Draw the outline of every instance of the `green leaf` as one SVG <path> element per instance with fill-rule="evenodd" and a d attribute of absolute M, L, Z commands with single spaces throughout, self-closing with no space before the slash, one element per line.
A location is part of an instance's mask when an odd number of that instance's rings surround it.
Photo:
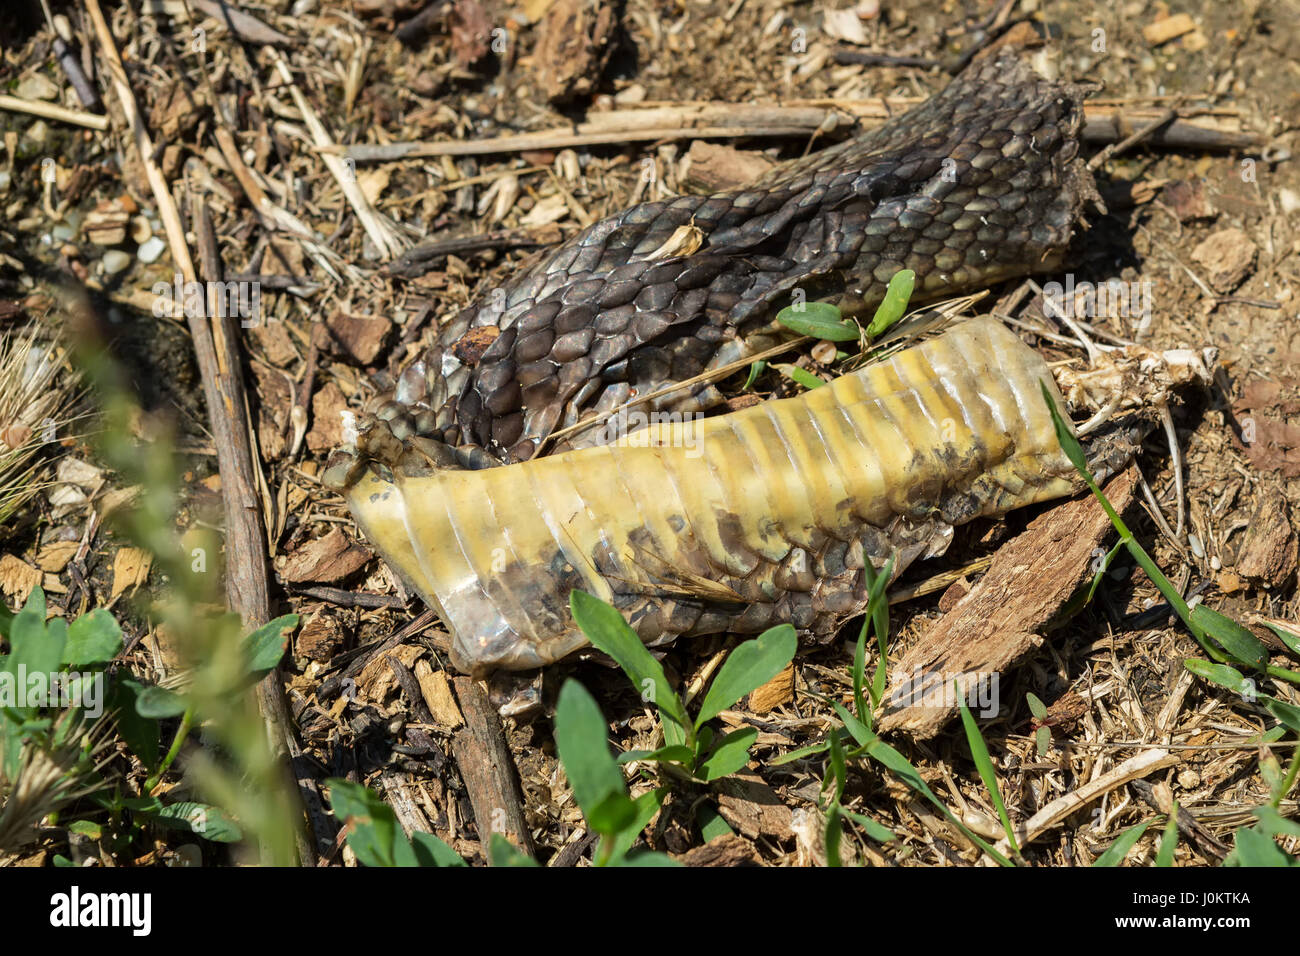
<path fill-rule="evenodd" d="M 842 864 L 840 849 L 843 835 L 842 825 L 840 821 L 841 809 L 839 802 L 834 800 L 827 809 L 825 818 L 824 845 L 826 864 L 828 868 L 839 868 Z"/>
<path fill-rule="evenodd" d="M 1225 649 L 1232 658 L 1250 667 L 1262 670 L 1267 666 L 1268 654 L 1263 644 L 1249 630 L 1230 618 L 1201 604 L 1197 604 L 1191 610 L 1191 621 L 1199 626 Z"/>
<path fill-rule="evenodd" d="M 570 677 L 563 686 L 557 704 L 554 721 L 554 736 L 558 753 L 578 804 L 592 830 L 605 835 L 612 835 L 629 822 L 633 812 L 622 773 L 610 750 L 607 738 L 608 727 L 597 703 L 580 683 Z M 611 797 L 622 797 L 621 802 Z"/>
<path fill-rule="evenodd" d="M 142 689 L 135 699 L 136 713 L 143 718 L 164 719 L 179 716 L 186 711 L 186 703 L 183 698 L 172 692 L 158 686 L 149 686 Z"/>
<path fill-rule="evenodd" d="M 3 602 L 0 602 L 0 638 L 8 639 L 12 622 L 15 616 Z"/>
<path fill-rule="evenodd" d="M 1175 853 L 1178 842 L 1178 833 L 1177 818 L 1179 806 L 1175 800 L 1162 834 L 1155 863 L 1156 868 L 1167 868 L 1173 865 Z"/>
<path fill-rule="evenodd" d="M 1271 806 L 1266 805 L 1252 809 L 1251 813 L 1261 821 L 1260 826 L 1261 831 L 1271 836 L 1284 835 L 1300 839 L 1300 822 L 1283 817 L 1276 809 Z"/>
<path fill-rule="evenodd" d="M 43 590 L 37 586 L 30 595 L 24 606 L 12 620 L 9 637 L 11 651 L 4 661 L 4 672 L 12 674 L 15 688 L 40 674 L 47 683 L 51 677 L 61 671 L 61 662 L 67 634 L 66 622 L 59 618 L 52 619 L 48 628 L 46 622 L 46 604 Z M 23 717 L 35 716 L 38 708 L 34 703 L 27 706 L 11 708 L 15 713 Z"/>
<path fill-rule="evenodd" d="M 661 807 L 668 793 L 667 788 L 660 787 L 646 792 L 632 801 L 635 806 L 635 815 L 632 821 L 611 838 L 610 859 L 617 861 L 626 855 L 640 834 L 649 824 Z"/>
<path fill-rule="evenodd" d="M 541 866 L 538 862 L 530 857 L 515 846 L 501 833 L 493 832 L 490 839 L 489 856 L 492 866 L 497 867 L 515 867 L 532 868 Z"/>
<path fill-rule="evenodd" d="M 468 867 L 467 862 L 442 840 L 430 833 L 418 831 L 412 834 L 412 849 L 420 867 Z"/>
<path fill-rule="evenodd" d="M 1264 704 L 1271 714 L 1289 729 L 1294 732 L 1300 734 L 1300 708 L 1278 700 L 1270 699 Z"/>
<path fill-rule="evenodd" d="M 69 666 L 83 666 L 108 662 L 114 658 L 123 646 L 122 632 L 115 618 L 107 611 L 101 608 L 97 608 L 77 618 L 69 627 L 68 638 L 63 651 L 62 664 Z"/>
<path fill-rule="evenodd" d="M 1244 677 L 1241 672 L 1232 667 L 1197 658 L 1184 659 L 1184 667 L 1195 675 L 1209 682 L 1229 689 L 1243 697 L 1255 695 L 1254 682 Z"/>
<path fill-rule="evenodd" d="M 245 638 L 243 644 L 250 672 L 254 674 L 265 674 L 275 668 L 279 663 L 288 645 L 288 639 L 284 632 L 296 628 L 300 617 L 296 614 L 289 614 L 277 618 L 259 627 Z"/>
<path fill-rule="evenodd" d="M 103 828 L 100 824 L 87 820 L 73 820 L 66 825 L 69 832 L 84 836 L 94 840 L 99 840 L 102 836 L 103 832 Z"/>
<path fill-rule="evenodd" d="M 776 317 L 779 323 L 797 333 L 818 339 L 839 342 L 858 341 L 862 335 L 861 330 L 855 323 L 843 320 L 841 311 L 834 305 L 823 302 L 810 302 L 798 307 L 788 307 L 779 311 Z"/>
<path fill-rule="evenodd" d="M 668 682 L 661 666 L 648 651 L 617 610 L 605 602 L 580 590 L 574 590 L 569 597 L 574 620 L 594 647 L 612 657 L 625 672 L 646 701 L 655 705 L 665 721 L 665 738 L 669 745 L 684 742 L 684 729 L 690 725 L 685 709 Z M 682 732 L 680 739 L 673 739 L 669 734 L 669 723 L 675 724 Z"/>
<path fill-rule="evenodd" d="M 773 366 L 777 371 L 797 384 L 807 389 L 815 389 L 828 384 L 817 376 L 798 366 L 788 363 L 778 363 Z"/>
<path fill-rule="evenodd" d="M 1267 627 L 1282 641 L 1292 654 L 1300 655 L 1300 634 L 1283 626 L 1282 622 L 1269 619 L 1260 619 L 1261 623 Z M 0 633 L 2 633 L 2 624 L 0 624 Z M 0 604 L 0 609 L 4 608 Z"/>
<path fill-rule="evenodd" d="M 869 838 L 877 842 L 885 843 L 898 839 L 898 835 L 886 826 L 869 817 L 841 808 L 843 815 L 865 829 Z"/>
<path fill-rule="evenodd" d="M 874 732 L 864 723 L 848 712 L 846 708 L 836 701 L 831 701 L 832 706 L 843 723 L 844 727 L 857 743 L 862 746 L 866 746 L 878 739 Z"/>
<path fill-rule="evenodd" d="M 594 832 L 608 836 L 620 833 L 631 826 L 636 818 L 637 810 L 636 806 L 629 796 L 623 792 L 608 793 L 590 811 L 585 813 L 585 819 L 590 829 Z"/>
<path fill-rule="evenodd" d="M 346 828 L 348 845 L 353 851 L 359 863 L 368 867 L 394 867 L 400 865 L 399 859 L 410 857 L 409 865 L 415 865 L 414 856 L 391 808 L 376 794 L 363 786 L 339 778 L 325 781 L 333 814 Z"/>
<path fill-rule="evenodd" d="M 766 367 L 766 362 L 761 360 L 750 363 L 748 375 L 744 384 L 741 390 L 746 392 L 750 390 L 759 376 Z"/>
<path fill-rule="evenodd" d="M 1047 707 L 1037 696 L 1032 693 L 1026 693 L 1026 700 L 1031 713 L 1036 719 L 1041 720 L 1047 716 Z"/>
<path fill-rule="evenodd" d="M 755 639 L 744 642 L 733 650 L 719 669 L 703 701 L 695 722 L 697 728 L 713 718 L 751 692 L 774 678 L 792 661 L 797 649 L 797 638 L 794 628 L 789 624 L 782 624 L 765 631 Z"/>
<path fill-rule="evenodd" d="M 878 739 L 865 748 L 865 752 L 873 759 L 885 766 L 911 788 L 921 794 L 940 810 L 948 821 L 954 824 L 965 836 L 1002 866 L 1010 866 L 1014 864 L 987 842 L 974 833 L 951 812 L 938 798 L 923 780 L 918 772 L 902 754 L 882 740 Z"/>
<path fill-rule="evenodd" d="M 746 727 L 731 732 L 720 739 L 700 766 L 699 777 L 708 783 L 741 770 L 749 761 L 749 749 L 758 736 L 758 728 Z"/>
<path fill-rule="evenodd" d="M 1077 471 L 1091 482 L 1091 474 L 1087 466 L 1086 457 L 1079 441 L 1070 426 L 1062 416 L 1046 381 L 1039 382 L 1042 395 L 1050 411 L 1058 442 L 1068 458 Z"/>
<path fill-rule="evenodd" d="M 1037 751 L 1040 756 L 1046 756 L 1050 748 L 1051 737 L 1049 729 L 1044 726 L 1037 728 L 1035 735 L 1035 739 Z"/>
<path fill-rule="evenodd" d="M 700 831 L 703 842 L 707 843 L 720 836 L 727 835 L 734 835 L 734 831 L 713 805 L 706 802 L 699 804 L 695 812 L 695 819 Z"/>
<path fill-rule="evenodd" d="M 885 296 L 879 305 L 867 330 L 868 337 L 874 340 L 903 317 L 914 289 L 915 275 L 913 270 L 905 269 L 895 273 L 891 278 Z"/>
<path fill-rule="evenodd" d="M 212 842 L 233 843 L 243 839 L 243 833 L 231 817 L 221 809 L 202 803 L 186 801 L 164 805 L 155 812 L 147 814 L 152 818 L 168 827 L 187 831 Z"/>
<path fill-rule="evenodd" d="M 133 754 L 141 760 L 149 771 L 155 770 L 159 763 L 160 730 L 157 720 L 140 715 L 137 706 L 138 697 L 147 689 L 136 680 L 119 676 L 114 681 L 109 697 L 109 708 L 116 713 L 118 732 Z"/>
<path fill-rule="evenodd" d="M 1118 837 L 1111 846 L 1093 862 L 1092 867 L 1106 868 L 1117 867 L 1122 863 L 1129 852 L 1141 837 L 1152 821 L 1146 821 L 1127 830 Z"/>
<path fill-rule="evenodd" d="M 954 681 L 954 687 L 958 702 L 965 734 L 974 762 L 996 810 L 1013 853 L 1019 856 L 1019 850 L 1014 831 L 997 783 L 997 775 L 985 742 L 971 713 L 958 682 Z"/>
<path fill-rule="evenodd" d="M 1288 867 L 1294 865 L 1295 861 L 1278 847 L 1272 836 L 1264 832 L 1258 827 L 1242 827 L 1235 831 L 1235 843 L 1233 851 L 1225 865 L 1230 862 L 1247 867 Z"/>

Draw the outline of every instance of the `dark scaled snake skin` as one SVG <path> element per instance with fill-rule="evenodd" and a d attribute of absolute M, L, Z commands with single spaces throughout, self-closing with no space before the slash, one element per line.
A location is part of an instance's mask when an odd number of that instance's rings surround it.
<path fill-rule="evenodd" d="M 479 446 L 497 461 L 526 460 L 553 430 L 743 355 L 748 343 L 772 344 L 760 334 L 797 289 L 809 300 L 832 301 L 852 314 L 875 308 L 891 275 L 904 267 L 916 271 L 915 303 L 1056 267 L 1084 202 L 1096 193 L 1078 154 L 1082 108 L 1078 89 L 1048 82 L 1010 52 L 979 61 L 927 102 L 871 131 L 778 169 L 744 190 L 643 203 L 596 223 L 513 275 L 441 329 L 435 345 L 409 370 L 385 416 L 398 418 L 399 438 L 414 430 L 456 446 Z M 454 358 L 455 345 L 469 332 L 489 325 L 501 333 L 472 368 Z M 717 402 L 715 390 L 679 390 L 658 404 L 691 412 Z M 654 256 L 682 226 L 696 229 L 701 246 L 689 256 Z"/>
<path fill-rule="evenodd" d="M 953 524 L 1069 492 L 1068 469 L 1045 421 L 1037 388 L 1047 369 L 1014 335 L 990 324 L 901 353 L 898 358 L 801 397 L 700 422 L 705 464 L 669 450 L 684 435 L 658 428 L 649 451 L 608 452 L 581 434 L 537 457 L 553 432 L 776 342 L 773 315 L 798 295 L 869 315 L 898 269 L 916 271 L 915 302 L 954 294 L 1057 266 L 1083 207 L 1097 193 L 1079 155 L 1081 91 L 1043 79 L 1011 52 L 980 59 L 929 101 L 869 132 L 777 169 L 745 190 L 643 203 L 593 225 L 514 274 L 442 328 L 432 346 L 401 375 L 395 394 L 358 420 L 357 441 L 332 456 L 324 480 L 345 492 L 358 522 L 392 567 L 432 605 L 453 633 L 455 664 L 475 673 L 548 664 L 582 643 L 567 615 L 567 590 L 580 586 L 616 603 L 647 642 L 725 630 L 748 631 L 785 619 L 818 633 L 861 606 L 861 563 L 904 550 L 906 560 L 942 551 Z M 651 408 L 694 413 L 721 400 L 713 385 L 692 385 L 656 399 Z M 861 474 L 834 456 L 866 449 L 874 456 Z M 797 474 L 825 492 L 821 499 L 797 493 Z M 457 348 L 467 336 L 489 340 L 497 332 L 485 352 Z M 681 481 L 715 488 L 686 494 Z M 700 596 L 710 581 L 725 595 Z M 686 255 L 679 252 L 684 228 L 691 238 Z M 956 427 L 943 433 L 935 414 Z"/>

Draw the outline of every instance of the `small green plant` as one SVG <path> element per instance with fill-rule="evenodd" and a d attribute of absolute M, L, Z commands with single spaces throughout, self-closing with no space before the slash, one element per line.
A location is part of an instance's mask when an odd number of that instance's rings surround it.
<path fill-rule="evenodd" d="M 624 751 L 617 759 L 618 764 L 642 761 L 658 765 L 667 777 L 687 785 L 708 784 L 741 770 L 750 760 L 749 750 L 757 738 L 757 728 L 747 727 L 719 736 L 710 723 L 723 711 L 779 674 L 793 660 L 798 640 L 791 625 L 779 625 L 734 648 L 717 671 L 694 717 L 672 688 L 662 668 L 615 608 L 585 592 L 574 590 L 569 598 L 574 619 L 593 646 L 615 659 L 640 692 L 643 700 L 658 709 L 664 744 L 653 750 Z M 615 774 L 622 781 L 621 770 L 605 768 L 603 757 L 582 771 L 589 794 L 603 793 L 612 806 L 601 811 L 593 828 L 605 838 L 601 853 L 615 860 L 661 806 L 670 788 L 664 785 L 638 799 L 638 814 L 630 816 L 624 796 L 613 795 Z M 580 732 L 593 748 L 595 720 L 600 711 L 583 690 L 569 690 L 569 718 L 563 719 L 557 710 L 557 740 L 563 760 L 566 749 L 560 738 L 572 735 L 582 716 L 586 729 Z M 698 801 L 694 808 L 695 820 L 706 841 L 731 830 L 709 801 Z M 567 751 L 577 759 L 578 747 L 571 743 Z"/>
<path fill-rule="evenodd" d="M 452 848 L 432 834 L 417 832 L 408 840 L 391 808 L 375 793 L 362 785 L 339 779 L 325 780 L 332 812 L 344 826 L 347 843 L 361 864 L 368 867 L 462 867 L 468 865 Z"/>
<path fill-rule="evenodd" d="M 103 843 L 112 854 L 125 854 L 147 824 L 184 830 L 213 842 L 238 842 L 243 836 L 237 824 L 220 808 L 188 800 L 169 803 L 149 794 L 174 759 L 193 722 L 194 712 L 184 696 L 122 678 L 111 679 L 104 669 L 123 648 L 121 628 L 109 612 L 97 608 L 69 623 L 58 616 L 48 620 L 44 592 L 36 587 L 18 614 L 0 614 L 0 636 L 8 642 L 9 654 L 0 657 L 0 848 L 11 849 L 33 838 L 37 824 L 85 797 L 90 801 L 67 826 L 69 830 Z M 121 786 L 103 773 L 115 732 L 152 771 L 138 798 L 122 794 Z M 251 635 L 246 643 L 251 675 L 275 665 L 283 648 L 279 630 L 291 622 L 281 619 Z M 160 720 L 184 714 L 168 755 L 159 761 Z M 101 811 L 108 815 L 104 822 L 94 819 Z"/>
<path fill-rule="evenodd" d="M 851 319 L 845 319 L 837 306 L 824 302 L 807 302 L 781 309 L 776 316 L 778 323 L 796 333 L 815 339 L 837 343 L 857 342 L 861 352 L 867 351 L 872 343 L 904 316 L 915 285 L 915 272 L 905 269 L 893 274 L 883 298 L 866 329 Z M 827 383 L 812 373 L 794 364 L 780 363 L 772 367 L 803 388 L 812 389 L 823 386 Z M 762 371 L 765 363 L 753 362 L 743 390 L 748 390 Z M 848 353 L 837 351 L 836 360 L 848 358 Z"/>
<path fill-rule="evenodd" d="M 690 778 L 707 783 L 736 772 L 749 761 L 749 750 L 759 731 L 749 726 L 718 737 L 708 723 L 755 689 L 777 676 L 792 661 L 798 645 L 793 626 L 781 624 L 736 647 L 721 665 L 693 718 L 689 716 L 686 705 L 670 686 L 662 668 L 615 608 L 583 591 L 574 590 L 570 598 L 573 617 L 592 645 L 613 658 L 641 692 L 643 701 L 653 704 L 660 714 L 665 745 L 651 751 L 628 751 L 619 757 L 620 762 L 647 761 L 671 767 Z"/>
<path fill-rule="evenodd" d="M 1083 448 L 1063 416 L 1045 382 L 1041 384 L 1042 395 L 1052 417 L 1057 438 L 1066 455 L 1105 512 L 1121 539 L 1111 555 L 1123 545 L 1151 580 L 1210 659 L 1189 658 L 1184 661 L 1185 668 L 1207 682 L 1227 688 L 1247 702 L 1262 701 L 1266 710 L 1280 723 L 1272 730 L 1280 736 L 1290 730 L 1300 741 L 1300 708 L 1258 690 L 1255 678 L 1269 677 L 1300 685 L 1300 672 L 1270 663 L 1265 645 L 1241 624 L 1201 604 L 1191 607 L 1142 547 L 1106 497 L 1089 470 Z M 1262 762 L 1261 769 L 1270 786 L 1270 804 L 1253 812 L 1260 821 L 1254 827 L 1237 829 L 1234 849 L 1224 865 L 1295 865 L 1299 862 L 1286 855 L 1275 843 L 1277 836 L 1300 834 L 1300 826 L 1282 817 L 1277 811 L 1283 798 L 1294 786 L 1300 770 L 1300 746 L 1296 746 L 1287 772 L 1273 772 Z M 1277 621 L 1266 623 L 1294 656 L 1300 657 L 1300 637 Z M 1172 859 L 1173 848 L 1165 849 L 1171 838 L 1167 827 L 1157 860 Z M 1109 857 L 1116 865 L 1140 835 L 1140 831 L 1117 857 Z"/>

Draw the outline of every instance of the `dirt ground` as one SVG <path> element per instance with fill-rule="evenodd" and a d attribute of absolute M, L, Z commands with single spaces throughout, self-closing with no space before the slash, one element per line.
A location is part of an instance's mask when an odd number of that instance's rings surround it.
<path fill-rule="evenodd" d="M 195 0 L 153 16 L 135 2 L 105 9 L 156 148 L 153 158 L 188 212 L 197 196 L 208 206 L 227 276 L 263 276 L 260 322 L 241 339 L 272 541 L 273 609 L 303 614 L 283 678 L 310 775 L 351 778 L 383 792 L 405 825 L 432 831 L 473 862 L 485 860 L 471 800 L 455 756 L 457 707 L 433 708 L 425 681 L 448 687 L 445 631 L 432 622 L 375 658 L 372 652 L 424 610 L 370 551 L 340 498 L 318 482 L 326 456 L 342 439 L 338 415 L 385 389 L 437 327 L 531 252 L 633 202 L 686 189 L 691 137 L 355 162 L 356 184 L 387 225 L 370 231 L 311 142 L 312 113 L 338 145 L 468 141 L 568 127 L 616 109 L 692 103 L 783 104 L 926 96 L 943 86 L 959 57 L 1000 29 L 999 3 L 866 0 L 857 7 L 777 0 L 595 2 L 366 0 L 244 3 L 262 26 L 240 39 Z M 1067 261 L 1075 280 L 1151 283 L 1151 321 L 1099 315 L 1098 329 L 1160 349 L 1215 347 L 1221 364 L 1212 387 L 1190 393 L 1174 413 L 1189 536 L 1162 533 L 1146 500 L 1129 509 L 1130 527 L 1183 592 L 1271 637 L 1258 618 L 1298 619 L 1294 522 L 1300 495 L 1300 64 L 1294 56 L 1300 2 L 1018 2 L 1005 6 L 1009 20 L 1031 19 L 1049 39 L 1038 62 L 1128 108 L 1196 108 L 1257 139 L 1250 149 L 1163 148 L 1140 142 L 1096 170 L 1107 212 L 1092 212 Z M 1161 747 L 1173 756 L 1138 784 L 1108 787 L 1024 848 L 1030 865 L 1087 865 L 1125 829 L 1180 804 L 1205 833 L 1179 842 L 1177 865 L 1217 865 L 1234 830 L 1268 797 L 1258 737 L 1273 721 L 1262 708 L 1190 676 L 1182 662 L 1200 653 L 1144 573 L 1123 556 L 1087 608 L 1050 629 L 1039 650 L 1001 676 L 999 713 L 981 723 L 1013 822 Z M 187 483 L 176 530 L 222 524 L 215 449 L 186 325 L 153 312 L 155 283 L 171 283 L 176 266 L 166 251 L 148 263 L 144 242 L 164 235 L 154 198 L 81 7 L 54 2 L 83 43 L 111 122 L 106 132 L 0 110 L 7 176 L 0 198 L 0 332 L 28 318 L 57 326 L 68 321 L 68 289 L 83 288 L 144 409 L 177 424 Z M 758 727 L 755 761 L 716 796 L 736 842 L 711 858 L 683 809 L 704 792 L 680 792 L 647 833 L 651 847 L 699 861 L 824 864 L 820 810 L 824 757 L 774 762 L 833 727 L 828 699 L 850 701 L 851 642 L 802 648 L 786 685 L 723 715 L 725 725 Z M 504 722 L 538 859 L 569 864 L 590 859 L 591 840 L 556 759 L 547 710 L 564 676 L 576 673 L 598 697 L 618 747 L 649 748 L 656 722 L 628 680 L 595 661 L 569 661 L 544 675 L 541 714 Z M 974 866 L 983 856 L 928 803 L 865 763 L 851 773 L 844 803 L 900 835 L 884 845 L 852 831 L 844 856 L 875 865 Z M 892 736 L 939 797 L 977 834 L 998 838 L 997 818 L 957 721 L 929 740 Z M 56 63 L 51 32 L 37 8 L 0 13 L 2 92 L 58 87 L 57 102 L 84 111 Z M 79 508 L 56 508 L 45 495 L 0 533 L 0 551 L 31 567 L 51 541 L 81 539 L 95 504 L 118 485 L 107 470 Z M 98 529 L 83 560 L 42 576 L 52 602 L 108 603 L 121 536 Z M 962 530 L 948 555 L 911 570 L 902 583 L 914 584 L 991 554 L 1050 505 Z M 980 574 L 972 571 L 955 585 L 893 606 L 890 658 L 894 663 Z M 166 680 L 175 665 L 164 634 L 123 599 L 129 667 L 148 683 Z M 314 249 L 268 229 L 215 135 L 226 128 L 261 191 L 320 237 Z M 1180 510 L 1168 442 L 1157 429 L 1137 464 L 1169 524 Z M 679 642 L 663 660 L 670 676 L 692 685 L 733 638 Z M 400 277 L 384 264 L 405 247 L 488 234 L 488 249 L 461 242 Z M 810 137 L 753 135 L 709 141 L 778 158 L 803 153 Z M 1042 298 L 1012 282 L 980 305 L 1015 303 L 1020 318 L 1042 329 Z M 1052 746 L 1040 756 L 1026 693 L 1048 704 Z M 124 214 L 128 236 L 96 243 L 84 224 Z M 386 655 L 420 678 L 425 700 L 413 702 Z M 1192 26 L 1166 40 L 1143 33 L 1186 13 Z M 1128 856 L 1134 866 L 1155 858 L 1158 826 Z M 145 777 L 124 753 L 118 767 L 129 789 Z M 92 446 L 77 442 L 67 453 L 100 468 Z M 895 59 L 881 66 L 841 56 L 863 50 Z M 632 781 L 634 795 L 653 781 L 644 769 Z M 10 607 L 23 596 L 1 580 Z M 817 143 L 849 131 L 844 119 Z M 296 85 L 276 71 L 282 57 Z"/>

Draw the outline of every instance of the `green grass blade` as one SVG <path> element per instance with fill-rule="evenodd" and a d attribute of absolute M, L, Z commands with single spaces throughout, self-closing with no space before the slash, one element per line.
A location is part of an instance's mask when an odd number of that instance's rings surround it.
<path fill-rule="evenodd" d="M 872 320 L 867 329 L 867 337 L 875 341 L 882 334 L 901 319 L 905 313 L 915 286 L 915 274 L 913 270 L 904 269 L 894 274 L 891 278 L 884 298 L 876 310 Z"/>
<path fill-rule="evenodd" d="M 1152 821 L 1146 821 L 1127 830 L 1105 851 L 1093 862 L 1092 867 L 1105 868 L 1118 867 L 1149 826 Z"/>
<path fill-rule="evenodd" d="M 797 650 L 797 636 L 791 624 L 783 624 L 765 631 L 756 638 L 742 643 L 731 652 L 719 669 L 706 694 L 695 722 L 696 729 L 751 692 L 774 678 L 792 661 Z"/>
<path fill-rule="evenodd" d="M 648 651 L 617 610 L 605 602 L 581 590 L 574 590 L 570 597 L 571 610 L 575 621 L 593 646 L 612 657 L 626 673 L 646 701 L 653 704 L 665 719 L 665 738 L 669 744 L 681 743 L 682 739 L 669 739 L 667 722 L 671 721 L 684 731 L 690 724 L 685 708 L 669 683 L 661 666 Z"/>
<path fill-rule="evenodd" d="M 1173 865 L 1179 834 L 1177 822 L 1179 806 L 1175 800 L 1162 834 L 1155 863 L 1156 868 L 1167 868 Z"/>
<path fill-rule="evenodd" d="M 1004 829 L 1008 843 L 1015 855 L 1019 856 L 1019 848 L 1012 825 L 997 783 L 997 775 L 986 744 L 970 711 L 959 686 L 954 681 L 962 722 L 975 765 L 988 792 Z"/>

